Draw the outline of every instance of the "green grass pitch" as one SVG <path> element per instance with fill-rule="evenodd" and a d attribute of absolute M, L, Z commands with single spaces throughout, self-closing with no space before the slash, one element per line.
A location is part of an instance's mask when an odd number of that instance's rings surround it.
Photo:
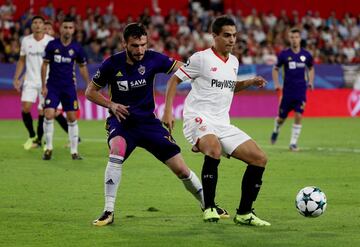
<path fill-rule="evenodd" d="M 41 149 L 26 151 L 21 147 L 26 138 L 25 129 L 20 121 L 0 121 L 0 246 L 62 246 L 204 246 L 208 247 L 217 246 L 297 246 L 360 246 L 360 118 L 305 118 L 299 142 L 300 152 L 292 153 L 288 149 L 292 119 L 288 120 L 281 130 L 278 143 L 273 147 L 268 143 L 273 126 L 273 119 L 233 119 L 233 123 L 252 136 L 267 153 L 269 160 L 263 179 L 263 187 L 255 204 L 257 215 L 272 223 L 272 227 L 262 228 L 235 226 L 231 219 L 220 221 L 216 224 L 204 223 L 199 205 L 183 187 L 181 182 L 162 164 L 144 150 L 138 148 L 124 164 L 122 181 L 118 193 L 114 225 L 106 227 L 95 227 L 90 224 L 103 211 L 103 177 L 108 154 L 103 121 L 79 121 L 82 140 L 79 149 L 84 161 L 72 161 L 68 150 L 64 146 L 68 138 L 56 123 L 55 130 L 53 161 L 41 161 Z M 245 166 L 241 161 L 223 158 L 220 165 L 216 201 L 233 215 L 239 202 L 240 185 Z M 316 185 L 324 191 L 328 198 L 327 212 L 318 218 L 305 218 L 296 211 L 294 203 L 296 194 L 301 188 L 310 185 Z M 199 176 L 203 159 L 201 155 L 192 153 L 181 132 L 181 124 L 178 120 L 174 137 L 182 148 L 185 161 Z M 152 206 L 159 211 L 148 211 Z"/>

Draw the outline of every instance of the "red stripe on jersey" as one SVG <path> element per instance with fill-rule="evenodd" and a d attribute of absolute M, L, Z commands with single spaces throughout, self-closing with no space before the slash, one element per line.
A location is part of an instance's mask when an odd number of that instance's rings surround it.
<path fill-rule="evenodd" d="M 189 76 L 182 68 L 178 68 L 190 79 L 192 79 L 191 76 Z"/>
<path fill-rule="evenodd" d="M 215 55 L 225 63 L 228 61 L 229 57 L 229 56 L 224 60 L 214 49 L 212 46 L 211 49 Z"/>

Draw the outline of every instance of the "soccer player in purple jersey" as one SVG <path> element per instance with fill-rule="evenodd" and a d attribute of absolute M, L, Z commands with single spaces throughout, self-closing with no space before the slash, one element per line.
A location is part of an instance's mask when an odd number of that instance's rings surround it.
<path fill-rule="evenodd" d="M 41 70 L 42 88 L 42 93 L 45 98 L 45 109 L 44 132 L 46 140 L 46 147 L 43 156 L 43 160 L 50 160 L 52 156 L 53 144 L 54 121 L 56 108 L 61 103 L 66 114 L 68 122 L 68 132 L 70 144 L 70 152 L 73 160 L 78 160 L 82 159 L 78 153 L 78 138 L 79 132 L 76 115 L 78 108 L 78 104 L 76 91 L 75 70 L 75 63 L 79 64 L 79 71 L 86 83 L 88 83 L 89 79 L 88 71 L 86 65 L 86 59 L 85 54 L 80 44 L 73 40 L 73 36 L 75 29 L 75 25 L 73 19 L 65 18 L 60 27 L 60 38 L 52 41 L 46 46 L 44 58 Z M 47 66 L 49 65 L 49 75 L 46 83 Z"/>
<path fill-rule="evenodd" d="M 290 48 L 282 51 L 279 55 L 277 64 L 273 67 L 272 75 L 276 91 L 277 90 L 282 90 L 282 97 L 279 108 L 279 112 L 274 124 L 274 129 L 271 136 L 271 143 L 274 145 L 278 137 L 279 130 L 285 121 L 290 111 L 294 110 L 295 116 L 291 134 L 290 146 L 289 147 L 291 151 L 298 151 L 299 149 L 297 143 L 302 127 L 301 123 L 306 101 L 306 91 L 308 86 L 312 90 L 314 86 L 314 81 L 315 73 L 313 65 L 313 59 L 310 53 L 300 46 L 301 38 L 299 29 L 292 28 L 289 33 Z M 283 67 L 283 86 L 282 88 L 279 82 L 279 69 Z M 306 81 L 306 77 L 308 77 L 308 82 Z"/>
<path fill-rule="evenodd" d="M 142 147 L 151 153 L 159 160 L 167 165 L 170 169 L 183 183 L 186 189 L 204 206 L 202 185 L 195 173 L 190 170 L 185 163 L 180 153 L 180 149 L 167 130 L 163 127 L 161 122 L 154 114 L 155 107 L 153 90 L 154 78 L 157 73 L 171 73 L 183 64 L 164 55 L 147 49 L 147 34 L 142 24 L 132 23 L 126 27 L 123 34 L 125 51 L 115 54 L 104 61 L 88 86 L 86 92 L 87 99 L 109 109 L 110 114 L 106 122 L 106 129 L 108 134 L 109 158 L 106 169 L 104 182 L 105 186 L 105 206 L 103 214 L 92 223 L 97 226 L 104 226 L 110 224 L 114 221 L 114 208 L 117 191 L 121 178 L 123 164 L 136 147 Z M 98 91 L 107 85 L 110 90 L 111 99 L 105 97 Z"/>

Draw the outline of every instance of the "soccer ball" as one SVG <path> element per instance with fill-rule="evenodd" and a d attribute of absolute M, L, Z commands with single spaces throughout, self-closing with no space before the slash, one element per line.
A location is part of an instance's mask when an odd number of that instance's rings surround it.
<path fill-rule="evenodd" d="M 295 204 L 297 209 L 300 214 L 306 217 L 317 217 L 321 215 L 325 212 L 327 205 L 327 199 L 325 194 L 317 187 L 313 186 L 309 186 L 304 188 L 300 190 L 296 197 Z"/>

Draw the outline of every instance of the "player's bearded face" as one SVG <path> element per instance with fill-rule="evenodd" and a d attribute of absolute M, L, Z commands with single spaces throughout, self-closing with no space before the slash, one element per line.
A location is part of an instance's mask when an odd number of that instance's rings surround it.
<path fill-rule="evenodd" d="M 143 59 L 145 52 L 147 49 L 147 36 L 141 36 L 140 38 L 132 37 L 130 36 L 128 40 L 125 44 L 126 51 L 127 55 L 131 60 L 135 62 L 140 61 Z"/>
<path fill-rule="evenodd" d="M 66 39 L 70 39 L 74 33 L 75 31 L 75 27 L 73 22 L 63 22 L 61 25 L 60 29 L 60 33 L 62 37 Z"/>

